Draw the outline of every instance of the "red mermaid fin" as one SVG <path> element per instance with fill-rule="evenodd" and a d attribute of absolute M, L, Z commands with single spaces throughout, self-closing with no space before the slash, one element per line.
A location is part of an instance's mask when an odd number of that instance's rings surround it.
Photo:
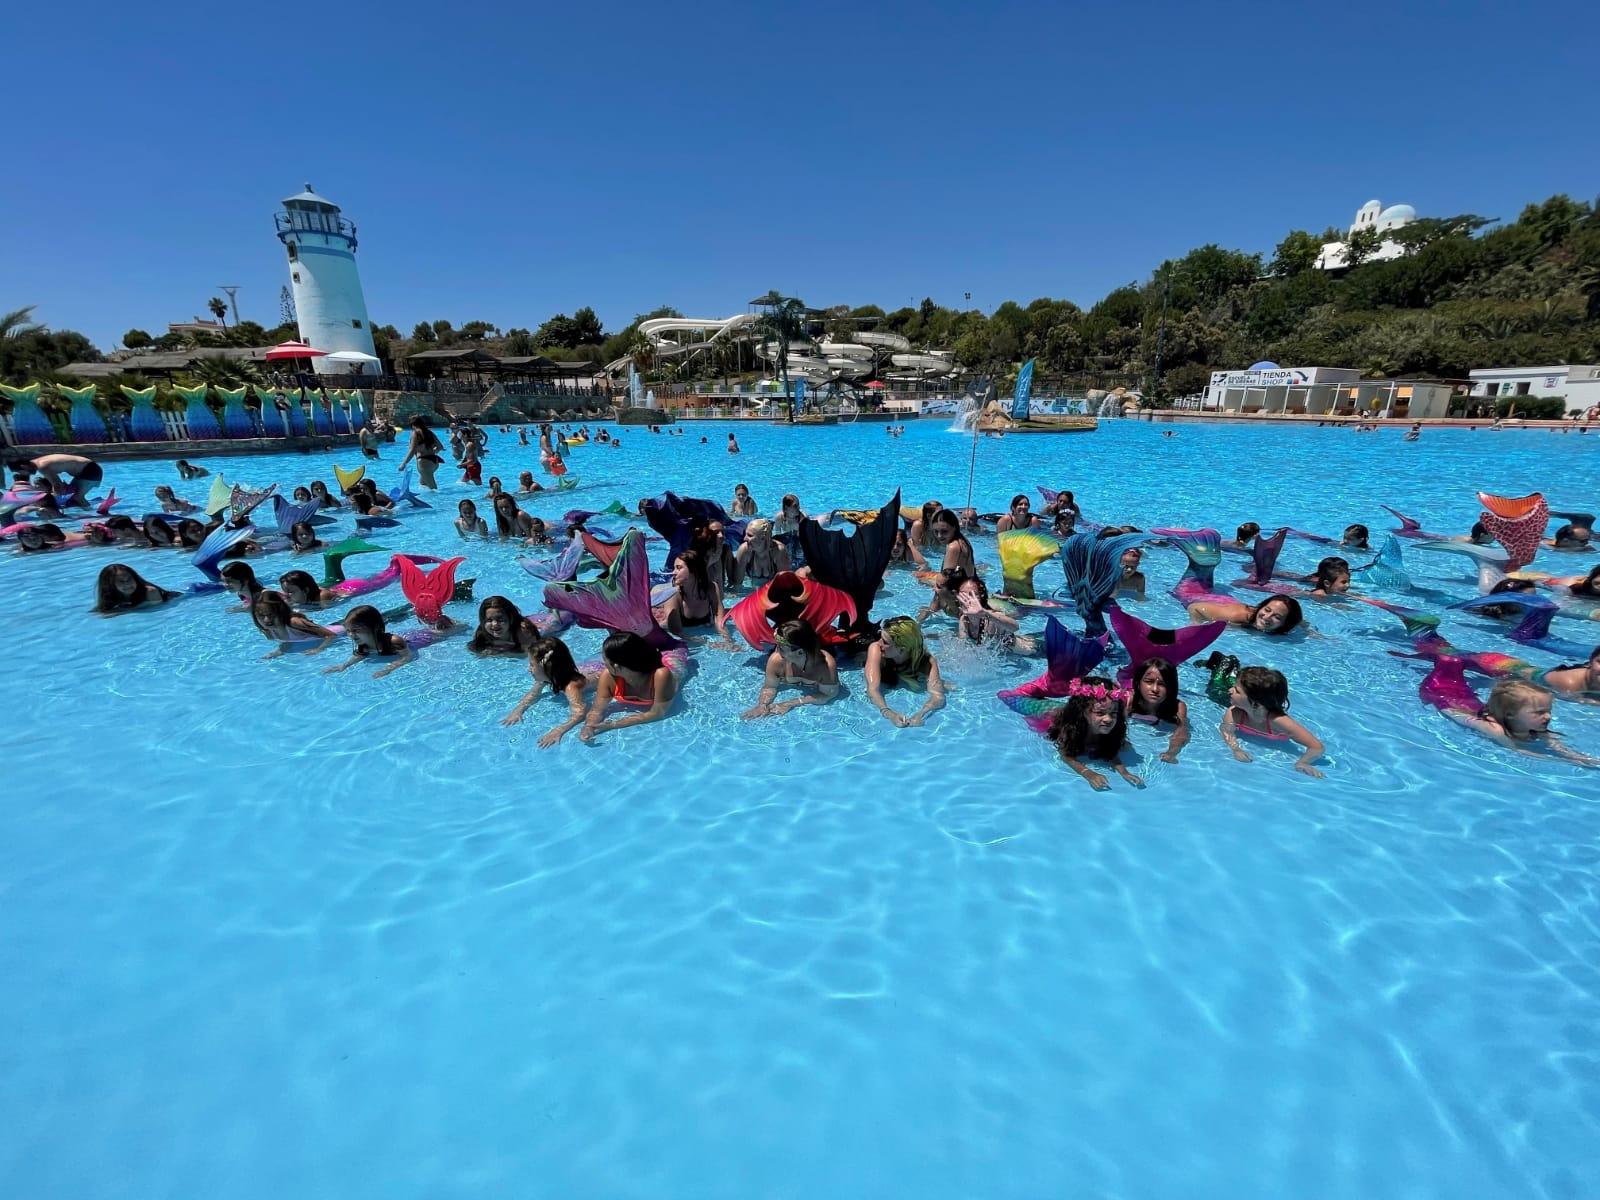
<path fill-rule="evenodd" d="M 455 587 L 455 570 L 466 559 L 460 556 L 447 560 L 430 572 L 426 572 L 414 562 L 404 556 L 397 556 L 393 563 L 398 566 L 402 591 L 414 607 L 420 620 L 431 626 L 437 624 L 443 617 L 443 606 L 453 598 Z"/>

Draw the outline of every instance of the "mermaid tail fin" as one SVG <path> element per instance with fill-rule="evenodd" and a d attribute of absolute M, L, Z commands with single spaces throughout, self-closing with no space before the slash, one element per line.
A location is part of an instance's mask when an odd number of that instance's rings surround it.
<path fill-rule="evenodd" d="M 620 515 L 627 515 L 629 511 L 620 500 L 615 499 L 599 512 L 603 514 Z"/>
<path fill-rule="evenodd" d="M 1165 629 L 1152 626 L 1124 611 L 1114 602 L 1106 610 L 1114 634 L 1131 656 L 1131 668 L 1151 657 L 1164 657 L 1177 664 L 1195 657 L 1218 639 L 1228 626 L 1226 621 L 1217 621 L 1175 629 Z"/>
<path fill-rule="evenodd" d="M 1023 693 L 1020 689 L 998 692 L 998 697 L 1005 705 L 1021 715 L 1029 727 L 1041 735 L 1046 735 L 1055 713 L 1066 705 L 1067 700 Z"/>
<path fill-rule="evenodd" d="M 799 524 L 798 543 L 815 579 L 849 596 L 856 611 L 851 625 L 860 626 L 868 620 L 874 598 L 886 571 L 899 523 L 901 493 L 898 488 L 891 500 L 883 506 L 875 519 L 860 526 L 850 536 L 839 530 L 827 530 L 809 516 Z"/>
<path fill-rule="evenodd" d="M 207 536 L 196 550 L 191 560 L 194 566 L 214 582 L 220 580 L 218 564 L 223 554 L 236 545 L 254 536 L 256 531 L 252 525 L 246 524 L 238 527 L 223 525 L 216 528 Z"/>
<path fill-rule="evenodd" d="M 1485 507 L 1479 518 L 1485 527 L 1508 552 L 1508 571 L 1514 571 L 1532 562 L 1538 551 L 1549 519 L 1549 508 L 1542 494 L 1534 493 L 1524 497 L 1510 498 L 1479 492 L 1479 500 Z"/>
<path fill-rule="evenodd" d="M 1093 638 L 1107 633 L 1103 615 L 1105 605 L 1110 601 L 1121 573 L 1120 558 L 1125 551 L 1148 540 L 1152 535 L 1141 532 L 1103 538 L 1087 533 L 1076 533 L 1063 544 L 1061 554 L 1068 587 L 1089 635 Z"/>
<path fill-rule="evenodd" d="M 793 593 L 793 600 L 802 603 L 798 616 L 827 640 L 834 622 L 843 614 L 851 625 L 856 621 L 857 610 L 854 600 L 844 592 L 814 579 L 803 580 L 791 572 L 777 576 L 737 603 L 728 614 L 745 640 L 756 650 L 770 649 L 775 643 L 770 590 L 782 579 L 784 587 Z"/>
<path fill-rule="evenodd" d="M 1477 597 L 1450 605 L 1453 610 L 1478 611 L 1486 608 L 1513 607 L 1522 610 L 1523 615 L 1517 626 L 1508 635 L 1511 640 L 1526 644 L 1533 644 L 1550 639 L 1550 623 L 1560 607 L 1557 603 L 1542 596 L 1507 591 L 1503 593 Z"/>
<path fill-rule="evenodd" d="M 465 559 L 462 555 L 446 560 L 430 572 L 425 572 L 422 568 L 405 556 L 397 556 L 402 590 L 415 608 L 419 618 L 427 625 L 437 625 L 443 617 L 443 605 L 454 598 L 456 569 Z"/>
<path fill-rule="evenodd" d="M 575 579 L 585 548 L 582 540 L 574 536 L 564 552 L 556 559 L 535 559 L 520 555 L 517 561 L 528 574 L 549 581 L 569 581 Z"/>
<path fill-rule="evenodd" d="M 431 505 L 417 497 L 411 489 L 411 470 L 409 466 L 399 473 L 398 481 L 394 489 L 387 493 L 392 503 L 397 504 L 403 500 L 413 507 L 430 508 Z"/>
<path fill-rule="evenodd" d="M 205 506 L 205 511 L 208 515 L 215 516 L 229 507 L 233 487 L 227 483 L 220 469 L 218 474 L 214 477 Z"/>
<path fill-rule="evenodd" d="M 649 602 L 648 565 L 643 537 L 637 530 L 630 530 L 623 540 L 622 548 L 609 568 L 596 581 L 550 581 L 543 590 L 546 606 L 553 610 L 569 611 L 583 627 L 636 633 L 659 648 L 673 647 L 681 644 L 657 624 Z"/>
<path fill-rule="evenodd" d="M 1419 698 L 1442 712 L 1459 712 L 1475 714 L 1482 708 L 1479 699 L 1464 677 L 1464 664 L 1460 658 L 1443 654 L 1435 662 L 1431 670 L 1419 687 Z"/>
<path fill-rule="evenodd" d="M 657 498 L 646 501 L 643 506 L 645 518 L 651 527 L 668 540 L 669 550 L 664 565 L 669 570 L 680 553 L 689 547 L 695 525 L 714 520 L 723 524 L 726 529 L 733 523 L 721 506 L 710 500 L 691 497 L 682 497 L 668 491 Z"/>
<path fill-rule="evenodd" d="M 358 537 L 352 537 L 325 549 L 323 554 L 324 570 L 323 586 L 332 586 L 344 581 L 345 577 L 342 564 L 346 558 L 356 554 L 385 551 L 386 548 L 371 544 Z"/>
<path fill-rule="evenodd" d="M 1401 522 L 1400 528 L 1397 532 L 1400 536 L 1423 537 L 1420 524 L 1417 520 L 1409 517 L 1388 505 L 1379 505 Z"/>
<path fill-rule="evenodd" d="M 1086 638 L 1074 634 L 1052 616 L 1046 626 L 1046 671 L 1037 678 L 1016 688 L 1000 691 L 997 695 L 1006 705 L 1023 716 L 1029 727 L 1042 734 L 1046 733 L 1054 713 L 1063 706 L 1071 682 L 1093 670 L 1104 658 L 1107 640 L 1105 636 Z"/>
<path fill-rule="evenodd" d="M 1347 594 L 1343 599 L 1360 603 L 1386 611 L 1402 621 L 1407 635 L 1415 638 L 1435 631 L 1440 623 L 1438 615 L 1424 612 L 1378 599 Z"/>
<path fill-rule="evenodd" d="M 1062 550 L 1062 544 L 1053 538 L 1031 530 L 1015 530 L 999 534 L 997 540 L 1005 593 L 1027 599 L 1034 595 L 1033 574 L 1037 567 Z"/>
<path fill-rule="evenodd" d="M 1476 565 L 1478 589 L 1482 593 L 1487 593 L 1506 576 L 1508 557 L 1502 548 L 1447 540 L 1429 539 L 1416 541 L 1412 549 L 1419 551 L 1460 554 L 1472 558 Z"/>
<path fill-rule="evenodd" d="M 1220 535 L 1215 529 L 1208 528 L 1196 530 L 1168 528 L 1151 529 L 1151 534 L 1165 538 L 1182 550 L 1188 559 L 1188 564 L 1182 579 L 1193 581 L 1200 589 L 1208 590 L 1214 587 L 1214 571 L 1221 558 Z"/>
<path fill-rule="evenodd" d="M 363 465 L 352 471 L 348 471 L 334 464 L 333 469 L 342 494 L 346 493 L 365 476 L 366 469 Z"/>
<path fill-rule="evenodd" d="M 1249 582 L 1260 585 L 1271 583 L 1276 563 L 1289 532 L 1288 528 L 1281 528 L 1270 537 L 1258 536 L 1255 540 L 1250 551 L 1253 567 Z"/>
<path fill-rule="evenodd" d="M 1394 591 L 1412 591 L 1412 582 L 1404 568 L 1403 553 L 1399 539 L 1391 534 L 1386 537 L 1376 557 L 1366 565 L 1352 569 L 1352 575 L 1362 576 L 1365 582 L 1373 586 Z"/>
<path fill-rule="evenodd" d="M 1061 493 L 1057 490 L 1040 485 L 1035 485 L 1036 489 L 1047 504 L 1054 504 Z"/>
<path fill-rule="evenodd" d="M 320 511 L 321 503 L 317 498 L 297 505 L 280 494 L 273 497 L 277 530 L 280 534 L 289 535 L 295 523 L 308 522 Z"/>
<path fill-rule="evenodd" d="M 111 510 L 117 502 L 117 496 L 114 486 L 107 496 L 97 503 L 96 509 L 97 513 L 102 516 L 109 515 Z"/>
<path fill-rule="evenodd" d="M 279 484 L 274 483 L 262 490 L 252 490 L 240 485 L 234 485 L 231 491 L 228 505 L 230 514 L 229 523 L 237 525 L 246 519 L 251 512 L 275 494 Z"/>
<path fill-rule="evenodd" d="M 599 562 L 603 568 L 608 567 L 613 563 L 621 549 L 622 541 L 608 542 L 585 530 L 580 530 L 582 547 Z"/>

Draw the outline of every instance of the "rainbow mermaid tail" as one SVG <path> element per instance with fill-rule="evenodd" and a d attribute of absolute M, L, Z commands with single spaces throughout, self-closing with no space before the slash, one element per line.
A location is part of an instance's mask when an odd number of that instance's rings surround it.
<path fill-rule="evenodd" d="M 191 560 L 192 564 L 212 581 L 220 582 L 220 573 L 218 565 L 223 555 L 230 549 L 255 535 L 256 531 L 252 525 L 246 524 L 238 527 L 220 525 L 210 533 L 196 550 Z"/>
<path fill-rule="evenodd" d="M 549 581 L 565 582 L 575 579 L 585 548 L 583 541 L 576 536 L 570 540 L 567 549 L 556 559 L 536 559 L 520 555 L 517 560 L 520 566 L 532 576 Z"/>
<path fill-rule="evenodd" d="M 798 541 L 814 578 L 848 596 L 854 605 L 855 615 L 849 628 L 860 636 L 867 636 L 872 603 L 882 582 L 900 523 L 900 492 L 898 488 L 891 500 L 882 507 L 877 518 L 858 527 L 852 537 L 841 531 L 824 529 L 816 520 L 808 517 L 800 523 Z"/>
<path fill-rule="evenodd" d="M 406 556 L 398 554 L 392 562 L 398 567 L 402 591 L 415 609 L 419 619 L 430 627 L 437 626 L 444 620 L 443 606 L 455 597 L 455 570 L 466 558 L 459 556 L 442 562 L 429 573 Z"/>
<path fill-rule="evenodd" d="M 1088 533 L 1076 533 L 1062 544 L 1060 552 L 1067 585 L 1080 617 L 1084 620 L 1086 634 L 1093 639 L 1107 634 L 1104 616 L 1105 607 L 1111 600 L 1121 573 L 1121 556 L 1129 549 L 1149 540 L 1152 535 L 1141 532 L 1117 535 L 1107 538 Z"/>
<path fill-rule="evenodd" d="M 1544 669 L 1514 656 L 1492 651 L 1473 652 L 1461 650 L 1432 630 L 1415 639 L 1412 652 L 1388 651 L 1394 657 L 1421 659 L 1434 662 L 1445 656 L 1456 658 L 1462 663 L 1463 668 L 1491 678 L 1521 678 L 1536 682 Z"/>
<path fill-rule="evenodd" d="M 1549 627 L 1552 619 L 1560 610 L 1560 605 L 1545 597 L 1525 593 L 1505 592 L 1487 596 L 1479 596 L 1451 605 L 1452 609 L 1468 611 L 1508 607 L 1520 609 L 1523 615 L 1518 624 L 1507 636 L 1517 643 L 1547 650 L 1560 655 L 1589 656 L 1593 647 L 1551 635 Z"/>
<path fill-rule="evenodd" d="M 1379 505 L 1401 522 L 1400 527 L 1392 532 L 1393 536 L 1412 539 L 1425 540 L 1446 540 L 1447 535 L 1437 534 L 1423 531 L 1418 521 L 1387 505 Z"/>
<path fill-rule="evenodd" d="M 570 613 L 582 627 L 636 633 L 658 648 L 666 649 L 681 645 L 680 641 L 659 626 L 651 607 L 648 564 L 643 536 L 635 529 L 624 536 L 621 550 L 611 565 L 598 579 L 586 582 L 552 581 L 545 585 L 544 596 L 547 608 Z"/>
<path fill-rule="evenodd" d="M 324 572 L 322 586 L 333 586 L 345 580 L 343 565 L 344 560 L 352 555 L 373 552 L 384 552 L 386 548 L 371 544 L 358 537 L 352 537 L 327 548 L 323 554 Z"/>
<path fill-rule="evenodd" d="M 1215 592 L 1214 572 L 1221 559 L 1220 536 L 1216 530 L 1208 528 L 1197 530 L 1170 528 L 1151 529 L 1151 534 L 1165 538 L 1184 552 L 1189 563 L 1171 594 L 1187 605 L 1204 602 L 1215 603 L 1233 603 L 1235 598 Z"/>
<path fill-rule="evenodd" d="M 1088 674 L 1104 659 L 1107 642 L 1106 634 L 1096 637 L 1080 637 L 1070 631 L 1055 618 L 1050 616 L 1045 629 L 1046 669 L 1036 680 L 997 693 L 999 699 L 1014 711 L 1022 715 L 1029 727 L 1042 734 L 1047 733 L 1052 716 L 1065 702 L 1071 682 Z"/>
<path fill-rule="evenodd" d="M 1432 669 L 1419 686 L 1419 695 L 1423 702 L 1445 713 L 1455 712 L 1475 716 L 1481 711 L 1482 703 L 1464 677 L 1464 664 L 1460 658 L 1442 654 L 1434 661 Z"/>
<path fill-rule="evenodd" d="M 1509 558 L 1504 550 L 1499 547 L 1447 540 L 1419 540 L 1412 548 L 1417 551 L 1461 554 L 1474 560 L 1477 578 L 1477 585 L 1480 593 L 1487 593 L 1506 576 Z"/>
<path fill-rule="evenodd" d="M 1149 658 L 1162 657 L 1178 664 L 1193 658 L 1216 641 L 1227 628 L 1227 621 L 1217 621 L 1175 629 L 1165 629 L 1152 626 L 1126 612 L 1113 602 L 1107 608 L 1106 612 L 1117 639 L 1130 655 L 1130 664 L 1119 671 L 1119 675 L 1131 675 L 1132 669 Z"/>
<path fill-rule="evenodd" d="M 359 482 L 365 477 L 366 469 L 364 465 L 352 471 L 348 471 L 334 464 L 333 469 L 342 495 L 346 494 Z"/>
<path fill-rule="evenodd" d="M 1365 584 L 1390 591 L 1407 592 L 1413 590 L 1412 580 L 1405 570 L 1401 543 L 1395 535 L 1387 535 L 1375 558 L 1371 562 L 1351 570 L 1352 577 L 1359 576 Z"/>
<path fill-rule="evenodd" d="M 1013 530 L 998 535 L 998 548 L 1003 580 L 1002 590 L 1006 595 L 1021 599 L 1032 599 L 1035 595 L 1033 577 L 1036 568 L 1062 550 L 1062 544 L 1053 538 L 1031 530 Z"/>
<path fill-rule="evenodd" d="M 1479 500 L 1485 506 L 1479 517 L 1484 526 L 1508 552 L 1507 572 L 1517 570 L 1533 561 L 1541 545 L 1550 514 L 1549 507 L 1541 493 L 1534 493 L 1524 497 L 1510 498 L 1479 492 Z"/>

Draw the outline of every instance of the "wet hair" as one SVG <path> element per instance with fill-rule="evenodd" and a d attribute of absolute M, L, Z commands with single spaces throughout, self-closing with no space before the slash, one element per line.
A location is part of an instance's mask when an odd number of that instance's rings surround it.
<path fill-rule="evenodd" d="M 1533 581 L 1526 579 L 1506 577 L 1496 582 L 1491 588 L 1489 594 L 1501 594 L 1510 592 L 1521 593 L 1531 593 L 1536 590 Z"/>
<path fill-rule="evenodd" d="M 562 692 L 574 681 L 583 681 L 584 677 L 577 667 L 570 650 L 560 638 L 540 636 L 527 645 L 527 656 L 531 663 L 536 664 L 554 692 Z"/>
<path fill-rule="evenodd" d="M 1589 537 L 1577 537 L 1575 526 L 1569 523 L 1561 526 L 1553 533 L 1552 542 L 1559 548 L 1563 542 L 1576 545 L 1587 546 L 1591 542 Z"/>
<path fill-rule="evenodd" d="M 1112 761 L 1118 756 L 1126 738 L 1126 717 L 1122 705 L 1116 701 L 1116 720 L 1111 730 L 1103 735 L 1092 735 L 1088 727 L 1087 716 L 1098 700 L 1093 695 L 1073 695 L 1052 717 L 1047 734 L 1065 756 L 1075 758 L 1089 757 L 1101 761 Z M 1081 681 L 1085 687 L 1103 686 L 1108 694 L 1117 686 L 1110 680 L 1102 677 L 1089 677 Z"/>
<path fill-rule="evenodd" d="M 773 632 L 777 643 L 798 649 L 809 658 L 822 652 L 822 643 L 816 631 L 809 624 L 802 620 L 791 620 L 780 623 Z"/>
<path fill-rule="evenodd" d="M 154 494 L 157 499 L 165 500 L 169 498 L 176 499 L 171 485 L 156 485 L 154 489 Z"/>
<path fill-rule="evenodd" d="M 783 495 L 781 503 L 781 508 L 786 509 L 792 505 L 798 508 L 800 502 L 798 496 L 791 493 Z"/>
<path fill-rule="evenodd" d="M 271 615 L 277 618 L 276 625 L 287 628 L 296 614 L 288 598 L 280 591 L 265 589 L 252 596 L 250 614 L 253 622 L 258 629 L 266 634 L 267 628 L 262 619 L 263 615 Z"/>
<path fill-rule="evenodd" d="M 474 521 L 479 519 L 476 506 L 473 500 L 469 499 L 463 499 L 458 502 L 458 519 L 462 518 L 474 520 Z"/>
<path fill-rule="evenodd" d="M 352 491 L 359 490 L 363 492 L 376 504 L 388 498 L 381 495 L 375 481 L 369 477 L 365 477 L 355 483 Z"/>
<path fill-rule="evenodd" d="M 1600 597 L 1600 564 L 1591 569 L 1583 580 L 1571 588 L 1571 594 L 1593 597 Z"/>
<path fill-rule="evenodd" d="M 369 515 L 373 507 L 372 499 L 363 491 L 357 489 L 350 492 L 350 499 L 352 506 L 359 515 Z"/>
<path fill-rule="evenodd" d="M 904 678 L 920 678 L 928 674 L 931 660 L 921 628 L 914 618 L 902 614 L 886 619 L 880 629 L 898 649 L 905 653 L 907 660 L 904 664 L 895 662 L 887 656 L 883 656 L 881 664 L 886 683 L 894 683 Z"/>
<path fill-rule="evenodd" d="M 1329 556 L 1320 560 L 1313 575 L 1313 582 L 1316 589 L 1326 590 L 1340 573 L 1347 577 L 1351 574 L 1351 566 L 1347 559 L 1339 556 Z"/>
<path fill-rule="evenodd" d="M 324 481 L 320 480 L 314 480 L 310 485 L 309 490 L 311 495 L 315 498 L 325 498 L 332 499 L 330 494 Z"/>
<path fill-rule="evenodd" d="M 303 485 L 295 487 L 292 496 L 292 500 L 297 503 L 304 503 L 310 501 L 313 497 L 309 488 Z"/>
<path fill-rule="evenodd" d="M 663 661 L 660 651 L 639 635 L 631 632 L 615 632 L 607 637 L 602 646 L 602 656 L 609 665 L 641 675 L 650 675 L 662 667 Z"/>
<path fill-rule="evenodd" d="M 709 598 L 712 590 L 706 559 L 703 553 L 691 547 L 681 552 L 677 561 L 682 563 L 705 595 Z"/>
<path fill-rule="evenodd" d="M 376 607 L 369 605 L 361 605 L 352 609 L 345 617 L 343 623 L 346 632 L 353 635 L 357 630 L 368 633 L 387 651 L 394 638 L 388 633 L 382 613 Z M 358 640 L 352 636 L 353 652 L 357 657 L 365 657 L 371 652 Z"/>
<path fill-rule="evenodd" d="M 508 614 L 508 634 L 512 645 L 524 648 L 523 628 L 525 619 L 514 601 L 502 595 L 492 595 L 480 602 L 478 609 L 478 625 L 467 645 L 468 652 L 479 653 L 493 649 L 495 645 L 485 627 L 485 619 L 491 609 L 499 609 Z"/>
<path fill-rule="evenodd" d="M 1471 541 L 1476 544 L 1486 544 L 1494 542 L 1495 538 L 1489 532 L 1482 522 L 1478 521 L 1472 525 L 1469 536 Z"/>
<path fill-rule="evenodd" d="M 47 546 L 61 544 L 66 540 L 65 532 L 56 524 L 49 522 L 41 522 L 25 526 L 18 534 L 19 549 L 25 552 L 34 552 L 28 544 L 33 538 L 24 539 L 23 534 L 37 534 L 39 541 L 44 544 L 39 547 L 40 551 Z"/>
<path fill-rule="evenodd" d="M 313 546 L 321 544 L 315 529 L 309 522 L 301 521 L 292 524 L 290 532 L 291 541 L 297 542 L 302 533 L 309 535 Z"/>
<path fill-rule="evenodd" d="M 194 518 L 183 518 L 177 523 L 176 532 L 180 546 L 185 549 L 197 549 L 204 541 L 208 532 L 206 526 Z"/>
<path fill-rule="evenodd" d="M 1258 666 L 1240 667 L 1235 678 L 1235 683 L 1251 703 L 1260 706 L 1270 717 L 1283 716 L 1288 712 L 1290 704 L 1287 679 L 1282 673 L 1274 669 Z"/>
<path fill-rule="evenodd" d="M 1171 660 L 1161 656 L 1152 656 L 1137 664 L 1131 674 L 1130 685 L 1133 693 L 1130 703 L 1131 712 L 1152 715 L 1161 721 L 1176 723 L 1178 719 L 1179 689 L 1177 668 Z M 1142 702 L 1139 686 L 1146 673 L 1152 668 L 1158 671 L 1167 690 L 1167 696 L 1153 713 L 1143 713 L 1141 707 Z"/>
<path fill-rule="evenodd" d="M 1343 533 L 1342 542 L 1354 548 L 1361 549 L 1367 549 L 1370 535 L 1368 528 L 1364 525 L 1357 523 L 1347 526 Z"/>
<path fill-rule="evenodd" d="M 1242 545 L 1254 538 L 1260 533 L 1261 525 L 1252 521 L 1248 521 L 1238 526 L 1236 533 L 1236 543 Z"/>
<path fill-rule="evenodd" d="M 96 600 L 93 611 L 103 613 L 129 608 L 137 608 L 147 601 L 152 593 L 168 595 L 163 589 L 145 580 L 127 564 L 113 563 L 103 568 L 97 577 L 96 586 Z M 119 571 L 125 571 L 133 576 L 136 586 L 131 596 L 125 596 L 117 589 L 115 581 Z"/>
<path fill-rule="evenodd" d="M 1495 683 L 1482 709 L 1482 714 L 1504 725 L 1510 716 L 1530 702 L 1549 698 L 1553 695 L 1548 689 L 1522 680 L 1502 679 Z"/>
<path fill-rule="evenodd" d="M 1031 511 L 1031 500 L 1026 494 L 1020 493 L 1013 496 L 1007 507 L 1008 511 L 1015 508 L 1020 503 L 1028 503 Z"/>
<path fill-rule="evenodd" d="M 1293 596 L 1273 595 L 1264 599 L 1251 609 L 1246 621 L 1247 625 L 1254 627 L 1257 617 L 1266 606 L 1275 602 L 1283 602 L 1286 612 L 1286 618 L 1282 624 L 1272 631 L 1259 631 L 1268 636 L 1283 636 L 1292 631 L 1303 619 L 1303 611 L 1298 601 Z"/>
<path fill-rule="evenodd" d="M 278 580 L 285 594 L 293 598 L 295 602 L 305 604 L 318 604 L 321 600 L 321 587 L 309 572 L 296 569 L 284 573 Z"/>
<path fill-rule="evenodd" d="M 941 573 L 944 579 L 945 585 L 953 595 L 958 594 L 967 583 L 975 584 L 980 607 L 990 609 L 988 589 L 981 577 L 969 573 L 963 568 L 958 567 L 949 569 Z"/>
<path fill-rule="evenodd" d="M 263 590 L 263 585 L 259 582 L 251 565 L 243 562 L 230 562 L 220 568 L 219 575 L 224 584 L 236 584 L 247 599 L 252 599 Z"/>
<path fill-rule="evenodd" d="M 512 537 L 517 531 L 517 525 L 521 510 L 509 493 L 501 492 L 493 500 L 493 507 L 497 532 L 502 537 Z"/>
<path fill-rule="evenodd" d="M 932 517 L 932 525 L 949 529 L 949 539 L 950 543 L 959 542 L 967 545 L 970 552 L 971 545 L 969 540 L 962 531 L 959 516 L 952 510 L 945 508 L 940 510 Z"/>

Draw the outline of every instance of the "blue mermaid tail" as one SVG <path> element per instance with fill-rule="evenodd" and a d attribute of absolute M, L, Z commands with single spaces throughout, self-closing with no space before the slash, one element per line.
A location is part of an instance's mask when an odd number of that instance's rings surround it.
<path fill-rule="evenodd" d="M 1022 715 L 1029 726 L 1041 734 L 1046 733 L 1054 712 L 1064 704 L 1071 682 L 1088 674 L 1104 659 L 1108 638 L 1104 635 L 1088 638 L 1078 637 L 1053 617 L 1049 617 L 1045 630 L 1046 670 L 1035 680 L 997 693 L 999 699 L 1014 711 Z"/>
<path fill-rule="evenodd" d="M 396 486 L 386 494 L 394 505 L 403 501 L 407 502 L 411 507 L 430 508 L 430 504 L 415 495 L 411 488 L 411 469 L 409 466 L 400 472 Z"/>
<path fill-rule="evenodd" d="M 746 521 L 731 519 L 724 509 L 714 501 L 691 497 L 683 497 L 667 490 L 661 496 L 644 502 L 643 513 L 650 526 L 668 540 L 669 548 L 664 567 L 669 570 L 683 551 L 689 547 L 696 526 L 715 521 L 723 524 L 725 536 L 732 544 L 742 540 Z"/>
<path fill-rule="evenodd" d="M 196 550 L 191 560 L 194 566 L 213 581 L 220 581 L 219 561 L 228 550 L 255 535 L 256 531 L 252 525 L 245 524 L 236 528 L 225 525 L 219 526 L 210 533 Z"/>
<path fill-rule="evenodd" d="M 575 579 L 585 549 L 581 538 L 575 537 L 570 540 L 568 547 L 557 559 L 536 559 L 525 556 L 518 556 L 518 564 L 529 574 L 547 581 L 570 581 Z"/>
<path fill-rule="evenodd" d="M 1121 574 L 1120 556 L 1127 550 L 1149 540 L 1153 535 L 1141 532 L 1122 534 L 1107 538 L 1087 533 L 1076 533 L 1062 545 L 1061 554 L 1067 586 L 1089 637 L 1099 637 L 1108 633 L 1104 618 L 1105 607 L 1111 601 Z"/>
<path fill-rule="evenodd" d="M 298 523 L 314 521 L 321 508 L 321 502 L 317 498 L 297 505 L 281 495 L 274 495 L 275 524 L 279 533 L 286 536 L 290 535 L 293 526 Z"/>
<path fill-rule="evenodd" d="M 1479 596 L 1451 605 L 1454 610 L 1477 611 L 1489 608 L 1512 607 L 1522 610 L 1523 615 L 1517 626 L 1506 635 L 1519 644 L 1545 649 L 1560 655 L 1589 656 L 1593 647 L 1551 635 L 1549 627 L 1552 619 L 1560 610 L 1560 605 L 1544 597 L 1525 593 L 1506 592 L 1487 596 Z"/>
<path fill-rule="evenodd" d="M 1487 593 L 1506 576 L 1509 560 L 1507 553 L 1497 545 L 1485 545 L 1449 540 L 1419 540 L 1413 546 L 1413 550 L 1446 553 L 1456 553 L 1472 558 L 1475 564 L 1478 590 L 1482 593 Z"/>
<path fill-rule="evenodd" d="M 659 625 L 651 608 L 648 564 L 643 536 L 636 530 L 631 530 L 624 536 L 622 548 L 609 568 L 596 581 L 551 581 L 545 585 L 544 596 L 547 608 L 571 613 L 582 627 L 635 633 L 659 648 L 672 648 L 683 644 Z"/>

